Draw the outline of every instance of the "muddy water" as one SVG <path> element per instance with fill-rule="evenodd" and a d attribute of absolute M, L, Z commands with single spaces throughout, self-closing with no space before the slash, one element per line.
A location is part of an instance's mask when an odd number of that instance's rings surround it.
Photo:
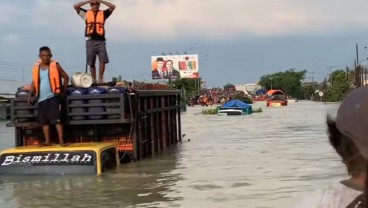
<path fill-rule="evenodd" d="M 334 114 L 338 104 L 306 102 L 291 103 L 286 107 L 266 108 L 264 103 L 255 103 L 254 107 L 262 107 L 264 111 L 250 116 L 231 116 L 201 115 L 202 107 L 189 107 L 182 117 L 182 131 L 185 135 L 181 144 L 156 157 L 124 165 L 99 177 L 93 176 L 0 176 L 0 208 L 49 207 L 193 207 L 220 207 L 279 208 L 292 207 L 305 195 L 334 181 L 344 177 L 345 170 L 332 148 L 328 145 L 324 121 L 327 113 Z M 5 127 L 5 122 L 0 122 L 0 145 L 1 149 L 13 146 L 14 129 Z"/>

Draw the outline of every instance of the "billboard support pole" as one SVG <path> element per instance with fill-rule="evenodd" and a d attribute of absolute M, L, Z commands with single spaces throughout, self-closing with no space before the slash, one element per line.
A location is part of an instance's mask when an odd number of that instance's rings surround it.
<path fill-rule="evenodd" d="M 200 78 L 198 76 L 197 80 L 198 84 L 198 94 L 200 94 L 200 86 L 201 88 L 200 83 Z"/>

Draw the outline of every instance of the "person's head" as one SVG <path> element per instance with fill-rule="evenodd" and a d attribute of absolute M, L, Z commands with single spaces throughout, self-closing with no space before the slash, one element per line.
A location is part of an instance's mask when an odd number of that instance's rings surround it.
<path fill-rule="evenodd" d="M 98 11 L 100 6 L 100 3 L 97 1 L 92 1 L 90 4 L 92 12 L 93 11 Z"/>
<path fill-rule="evenodd" d="M 328 116 L 327 119 L 328 134 L 330 143 L 341 158 L 347 169 L 349 175 L 355 177 L 366 172 L 366 161 L 356 146 L 353 140 L 341 133 L 337 127 L 336 122 L 332 118 Z"/>
<path fill-rule="evenodd" d="M 164 65 L 164 62 L 163 58 L 159 57 L 156 59 L 157 69 L 162 69 Z"/>
<path fill-rule="evenodd" d="M 354 176 L 356 174 L 366 172 L 366 168 L 368 156 L 368 86 L 364 86 L 356 89 L 349 93 L 344 99 L 340 105 L 337 112 L 335 122 L 331 118 L 327 118 L 327 122 L 330 142 L 337 152 L 342 158 L 348 169 L 349 174 Z"/>
<path fill-rule="evenodd" d="M 167 68 L 169 70 L 173 70 L 173 61 L 171 60 L 167 60 L 165 63 L 165 68 Z"/>
<path fill-rule="evenodd" d="M 39 51 L 39 57 L 41 60 L 43 64 L 49 64 L 51 60 L 52 56 L 51 49 L 48 47 L 46 46 L 44 46 L 40 48 Z"/>

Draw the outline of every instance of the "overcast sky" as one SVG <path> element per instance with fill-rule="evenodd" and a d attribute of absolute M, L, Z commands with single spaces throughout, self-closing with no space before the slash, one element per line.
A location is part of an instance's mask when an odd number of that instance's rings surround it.
<path fill-rule="evenodd" d="M 151 81 L 150 57 L 163 53 L 198 54 L 200 76 L 207 81 L 207 87 L 221 87 L 228 83 L 236 84 L 255 83 L 263 75 L 293 68 L 308 71 L 306 81 L 323 79 L 330 71 L 338 68 L 353 67 L 356 56 L 355 43 L 359 45 L 359 61 L 364 65 L 368 64 L 368 49 L 363 48 L 368 45 L 368 2 L 361 0 L 348 1 L 344 0 L 110 0 L 116 5 L 116 9 L 106 23 L 107 46 L 110 59 L 105 75 L 108 81 L 113 76 L 122 75 L 123 79 L 132 80 Z M 38 56 L 39 47 L 45 45 L 51 47 L 54 56 L 71 76 L 74 72 L 85 71 L 85 55 L 84 22 L 76 13 L 72 6 L 79 1 L 69 0 L 1 0 L 0 12 L 4 18 L 0 18 L 0 79 L 13 81 L 0 81 L 2 87 L 8 87 L 9 83 L 30 82 L 31 69 Z M 101 9 L 108 8 L 101 5 Z"/>

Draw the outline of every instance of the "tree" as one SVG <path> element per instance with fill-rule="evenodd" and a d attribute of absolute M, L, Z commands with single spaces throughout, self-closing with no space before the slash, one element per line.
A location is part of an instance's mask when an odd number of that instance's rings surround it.
<path fill-rule="evenodd" d="M 223 86 L 224 91 L 225 90 L 229 90 L 231 89 L 235 90 L 236 86 L 235 88 L 235 85 L 231 84 L 227 84 Z"/>
<path fill-rule="evenodd" d="M 305 84 L 302 88 L 302 96 L 299 98 L 298 99 L 316 100 L 319 98 L 316 96 L 319 96 L 315 93 L 316 91 L 317 88 L 318 90 L 318 85 L 317 85 L 314 83 L 309 83 Z"/>
<path fill-rule="evenodd" d="M 196 79 L 190 78 L 182 78 L 178 79 L 171 81 L 171 84 L 174 89 L 178 89 L 180 90 L 185 89 L 187 96 L 193 96 L 197 95 L 200 88 L 199 84 L 197 83 L 200 83 L 200 78 Z"/>
<path fill-rule="evenodd" d="M 112 77 L 112 82 L 122 82 L 123 80 L 121 75 L 117 76 L 119 77 Z"/>
<path fill-rule="evenodd" d="M 350 90 L 350 86 L 348 79 L 347 74 L 344 70 L 340 69 L 341 70 L 336 70 L 330 74 L 330 82 L 324 93 L 325 99 L 325 101 L 334 102 L 341 101 L 346 95 Z"/>
<path fill-rule="evenodd" d="M 279 72 L 271 74 L 265 75 L 264 75 L 260 78 L 259 85 L 268 90 L 273 89 L 278 89 L 283 91 L 287 94 L 291 96 L 299 99 L 299 98 L 303 97 L 303 90 L 301 85 L 302 81 L 305 77 L 305 74 L 308 72 L 305 70 L 299 71 L 295 71 L 295 69 L 290 69 L 283 72 Z"/>

